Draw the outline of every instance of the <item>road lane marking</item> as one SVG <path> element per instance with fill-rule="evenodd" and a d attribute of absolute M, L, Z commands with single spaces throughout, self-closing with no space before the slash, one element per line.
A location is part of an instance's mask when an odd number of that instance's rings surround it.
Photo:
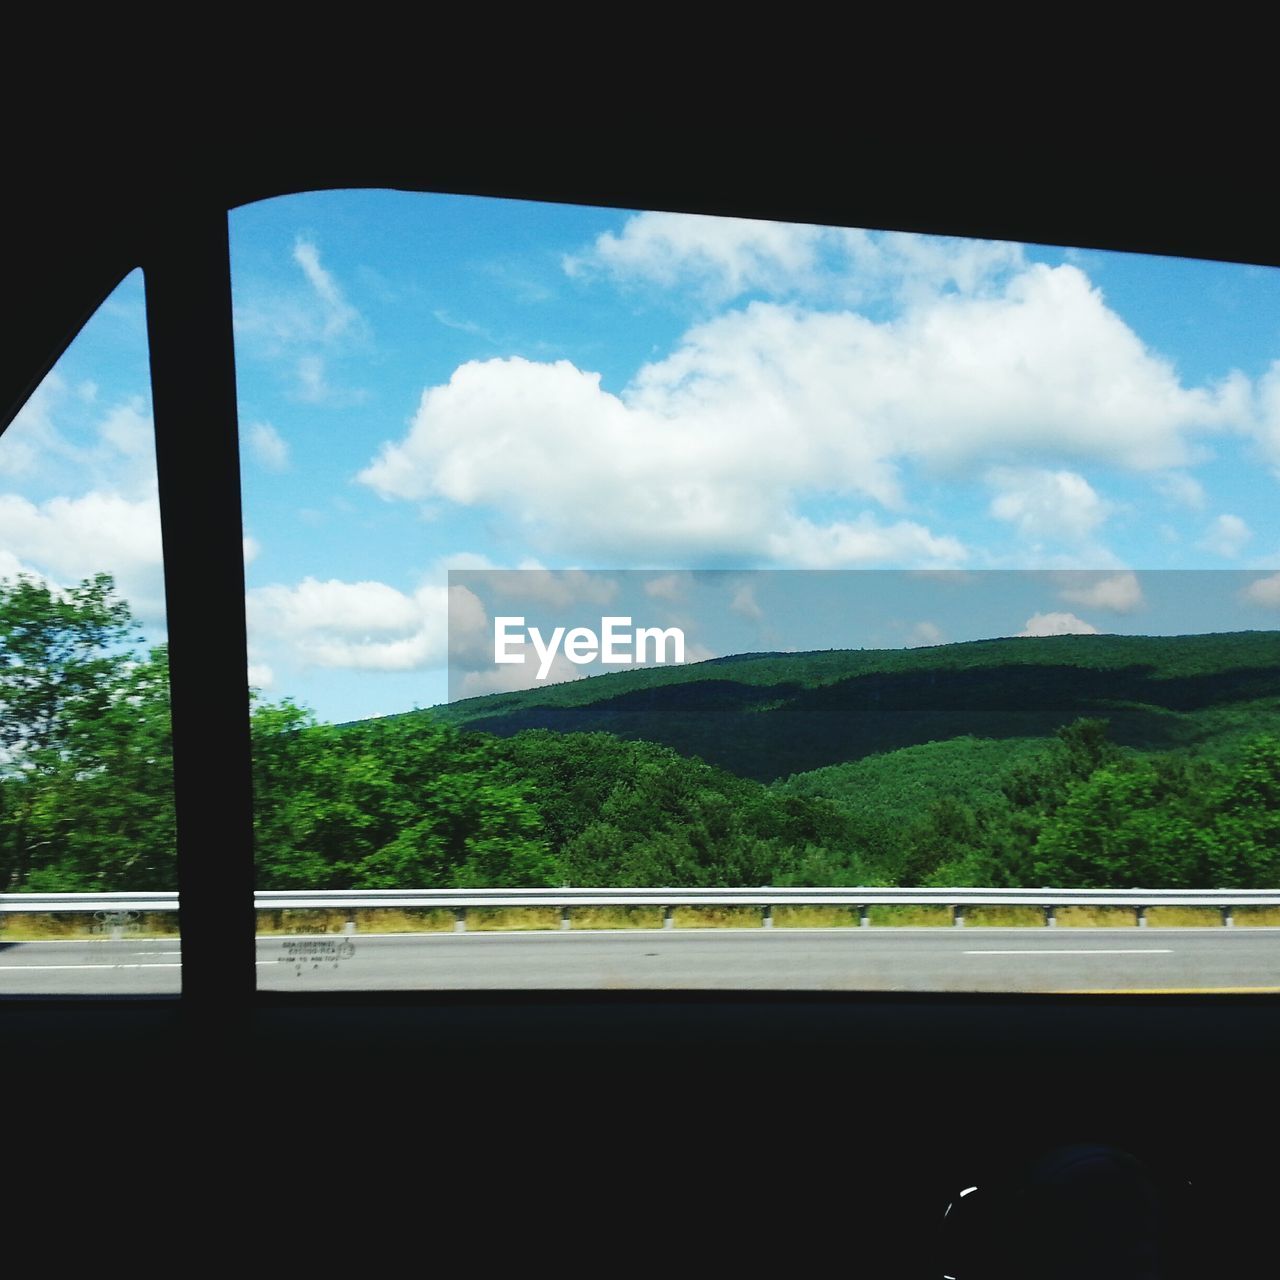
<path fill-rule="evenodd" d="M 1077 989 L 1055 991 L 1051 994 L 1088 995 L 1164 995 L 1233 994 L 1280 993 L 1280 987 L 1198 987 L 1178 988 L 1169 987 L 1165 988 Z"/>
<path fill-rule="evenodd" d="M 28 965 L 0 966 L 0 972 L 22 972 L 60 970 L 107 969 L 130 969 L 150 967 L 163 968 L 181 968 L 181 964 L 165 962 L 153 963 L 123 963 L 115 964 L 109 962 L 92 964 Z"/>
<path fill-rule="evenodd" d="M 1000 950 L 967 950 L 962 954 L 982 956 L 1007 955 L 1014 956 L 1041 955 L 1151 955 L 1172 954 L 1172 949 L 1139 948 L 1107 949 L 1089 949 L 1083 948 L 1061 949 L 1049 949 L 1036 948 L 1019 950 L 1004 949 Z"/>

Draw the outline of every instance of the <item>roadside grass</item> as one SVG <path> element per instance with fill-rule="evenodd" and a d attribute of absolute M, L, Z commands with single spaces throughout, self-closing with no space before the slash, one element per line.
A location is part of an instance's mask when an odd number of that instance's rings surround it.
<path fill-rule="evenodd" d="M 96 939 L 111 940 L 111 927 L 93 918 L 92 913 L 76 912 L 48 913 L 0 913 L 0 942 Z M 153 939 L 178 936 L 178 916 L 172 912 L 147 912 L 123 928 L 123 938 Z"/>
<path fill-rule="evenodd" d="M 455 923 L 452 909 L 407 910 L 387 908 L 354 911 L 313 909 L 258 911 L 257 932 L 261 937 L 344 932 L 349 917 L 354 919 L 357 934 L 452 933 Z M 0 941 L 11 943 L 42 940 L 111 939 L 111 929 L 87 913 L 8 913 L 0 916 Z M 467 932 L 552 931 L 562 927 L 558 908 L 468 908 L 466 922 Z M 572 930 L 658 930 L 663 926 L 663 912 L 657 907 L 573 907 Z M 763 924 L 760 907 L 675 906 L 674 922 L 677 929 L 758 928 Z M 859 928 L 857 907 L 774 906 L 773 917 L 775 928 Z M 946 906 L 871 906 L 869 913 L 871 927 L 953 927 L 952 911 Z M 1133 928 L 1136 920 L 1130 907 L 1059 907 L 1056 918 L 1058 928 Z M 1040 907 L 969 907 L 965 912 L 965 927 L 1046 927 Z M 1152 907 L 1147 913 L 1149 927 L 1223 927 L 1218 908 Z M 155 911 L 125 926 L 124 938 L 151 939 L 179 936 L 176 913 Z M 1235 927 L 1280 927 L 1280 907 L 1242 907 L 1234 908 Z"/>

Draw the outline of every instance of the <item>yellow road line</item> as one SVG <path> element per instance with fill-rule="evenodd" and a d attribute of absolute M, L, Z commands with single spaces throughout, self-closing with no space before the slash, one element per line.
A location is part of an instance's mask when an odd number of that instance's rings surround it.
<path fill-rule="evenodd" d="M 1243 987 L 1153 988 L 1081 989 L 1067 989 L 1050 992 L 1054 994 L 1085 995 L 1147 995 L 1184 994 L 1231 994 L 1280 993 L 1280 987 Z"/>

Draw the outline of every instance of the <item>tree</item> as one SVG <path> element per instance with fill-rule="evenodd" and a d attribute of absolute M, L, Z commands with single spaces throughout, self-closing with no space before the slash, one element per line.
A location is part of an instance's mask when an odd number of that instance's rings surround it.
<path fill-rule="evenodd" d="M 99 574 L 64 592 L 23 574 L 10 584 L 0 580 L 0 742 L 11 769 L 15 763 L 39 769 L 54 766 L 49 753 L 65 748 L 74 726 L 100 711 L 110 699 L 130 654 L 128 646 L 135 628 L 127 604 L 116 595 L 114 581 L 109 574 Z"/>
<path fill-rule="evenodd" d="M 100 574 L 64 591 L 25 575 L 0 584 L 0 871 L 4 888 L 168 888 L 173 881 L 172 781 L 169 739 L 167 659 L 162 650 L 141 661 L 133 648 L 136 626 L 110 575 Z"/>

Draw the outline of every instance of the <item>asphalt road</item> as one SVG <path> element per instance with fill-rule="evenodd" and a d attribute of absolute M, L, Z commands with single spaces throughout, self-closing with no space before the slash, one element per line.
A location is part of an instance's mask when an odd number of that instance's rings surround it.
<path fill-rule="evenodd" d="M 574 989 L 718 989 L 956 991 L 1280 991 L 1280 929 L 1019 929 L 965 928 L 678 930 L 325 936 L 258 939 L 259 987 L 267 990 Z M 178 993 L 180 984 L 180 950 L 176 939 L 141 942 L 125 939 L 0 944 L 0 995 Z"/>

